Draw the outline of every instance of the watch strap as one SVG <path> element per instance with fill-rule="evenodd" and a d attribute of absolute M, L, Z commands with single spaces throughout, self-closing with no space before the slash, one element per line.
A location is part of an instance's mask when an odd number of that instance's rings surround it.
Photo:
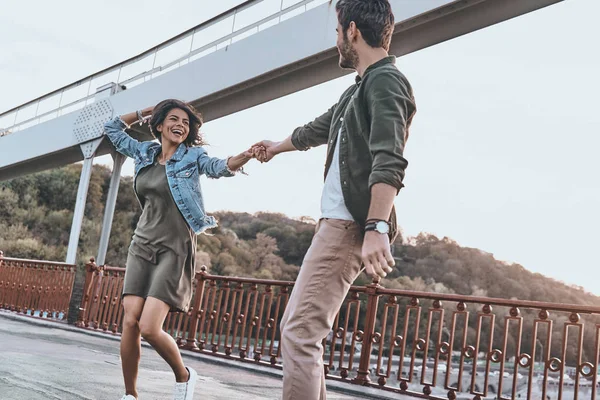
<path fill-rule="evenodd" d="M 376 230 L 377 222 L 370 222 L 365 224 L 365 228 L 364 230 L 365 232 L 370 231 L 374 231 Z"/>

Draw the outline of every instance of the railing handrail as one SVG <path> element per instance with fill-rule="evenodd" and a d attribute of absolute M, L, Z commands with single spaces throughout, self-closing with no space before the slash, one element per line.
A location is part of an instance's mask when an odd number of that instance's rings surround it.
<path fill-rule="evenodd" d="M 444 294 L 433 292 L 429 292 L 384 288 L 374 281 L 371 285 L 363 286 L 352 286 L 351 291 L 364 292 L 368 286 L 376 287 L 376 295 L 385 295 L 400 296 L 406 298 L 412 298 L 427 299 L 443 301 L 452 301 L 466 303 L 476 303 L 480 304 L 510 307 L 521 307 L 533 309 L 591 314 L 600 314 L 600 306 L 591 306 L 566 303 L 557 303 L 528 300 L 513 300 L 500 298 L 453 294 Z M 216 280 L 228 282 L 245 283 L 252 283 L 261 285 L 284 286 L 292 286 L 296 283 L 290 281 L 268 280 L 252 278 L 212 275 L 206 272 L 206 267 L 202 266 L 200 270 L 196 275 L 201 275 L 204 280 Z M 99 267 L 106 271 L 119 272 L 124 272 L 126 268 L 118 267 L 105 266 Z"/>
<path fill-rule="evenodd" d="M 237 277 L 231 276 L 226 276 L 212 275 L 201 271 L 196 273 L 196 275 L 201 274 L 204 280 L 217 280 L 226 282 L 245 283 L 249 283 L 262 285 L 279 286 L 292 286 L 296 283 L 292 281 L 268 280 L 252 278 Z"/>
<path fill-rule="evenodd" d="M 174 42 L 198 29 L 211 24 L 231 13 L 243 10 L 253 3 L 257 3 L 265 0 L 247 0 L 235 6 L 179 34 L 160 43 L 145 51 L 113 65 L 91 74 L 74 82 L 40 96 L 27 102 L 4 111 L 0 113 L 0 117 L 22 108 L 26 107 L 36 102 L 59 93 L 69 88 L 77 86 L 88 80 L 107 72 L 115 68 L 135 60 L 146 56 L 168 44 Z"/>
<path fill-rule="evenodd" d="M 514 300 L 499 298 L 454 294 L 438 294 L 434 292 L 428 292 L 394 289 L 378 288 L 377 293 L 383 295 L 395 295 L 399 296 L 421 298 L 444 301 L 444 300 L 468 303 L 478 303 L 486 305 L 491 305 L 511 307 L 523 307 L 544 310 L 549 310 L 571 312 L 579 312 L 591 314 L 600 314 L 600 306 L 590 306 L 567 303 L 552 303 L 528 300 Z"/>
<path fill-rule="evenodd" d="M 101 269 L 105 271 L 112 272 L 125 272 L 125 268 L 121 267 L 114 267 L 106 265 L 102 266 L 97 266 L 98 269 Z"/>
<path fill-rule="evenodd" d="M 63 266 L 66 267 L 74 267 L 77 265 L 63 262 L 50 261 L 42 260 L 36 260 L 26 259 L 7 257 L 0 256 L 0 260 L 6 261 L 23 263 L 41 265 Z"/>
<path fill-rule="evenodd" d="M 252 278 L 239 277 L 231 276 L 227 276 L 211 275 L 206 272 L 206 266 L 203 265 L 200 269 L 200 271 L 196 272 L 196 275 L 201 275 L 204 280 L 217 280 L 230 282 L 245 283 L 252 283 L 264 285 L 283 286 L 293 286 L 295 283 L 292 281 L 268 280 Z M 115 267 L 106 265 L 96 267 L 99 269 L 110 272 L 125 272 L 125 268 L 121 267 Z"/>

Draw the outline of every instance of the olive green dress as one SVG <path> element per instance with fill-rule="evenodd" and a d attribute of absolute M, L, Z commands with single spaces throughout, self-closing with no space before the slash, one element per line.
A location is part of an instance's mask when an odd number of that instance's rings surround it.
<path fill-rule="evenodd" d="M 192 296 L 192 284 L 195 271 L 195 261 L 196 245 L 195 234 L 183 218 L 171 194 L 166 174 L 165 166 L 157 163 L 146 167 L 139 172 L 134 185 L 143 209 L 129 249 L 124 280 L 123 296 L 134 295 L 145 298 L 149 296 L 163 301 L 171 306 L 171 310 L 188 311 Z"/>

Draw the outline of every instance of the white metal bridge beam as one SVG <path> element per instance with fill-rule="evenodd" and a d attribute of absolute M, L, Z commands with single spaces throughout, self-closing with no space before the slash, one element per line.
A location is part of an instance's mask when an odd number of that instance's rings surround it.
<path fill-rule="evenodd" d="M 14 126 L 13 132 L 0 138 L 0 181 L 82 160 L 79 143 L 73 136 L 73 127 L 79 111 L 66 111 L 93 101 L 97 96 L 90 91 L 100 79 L 109 79 L 114 72 L 114 81 L 128 85 L 128 89 L 110 96 L 116 114 L 145 107 L 170 96 L 188 101 L 199 107 L 207 120 L 215 119 L 324 82 L 349 73 L 338 68 L 334 32 L 337 20 L 333 5 L 326 2 L 311 9 L 307 6 L 324 2 L 321 0 L 303 0 L 292 6 L 293 10 L 281 10 L 254 23 L 243 27 L 215 41 L 194 49 L 194 38 L 205 29 L 198 27 L 158 46 L 128 61 L 81 80 L 75 84 L 53 93 L 51 98 L 79 88 L 88 89 L 88 95 L 56 111 L 48 111 Z M 456 37 L 563 0 L 391 0 L 397 22 L 391 53 L 400 56 Z M 27 110 L 37 113 L 46 99 L 42 98 L 0 114 L 0 121 L 19 121 Z M 192 40 L 183 56 L 156 67 L 156 57 L 164 50 L 181 44 L 185 40 Z M 155 60 L 155 64 L 128 79 L 121 79 L 124 70 L 149 58 Z M 236 17 L 268 1 L 247 1 L 226 18 Z M 111 147 L 104 141 L 97 150 L 97 155 L 107 154 Z M 303 13 L 283 21 L 283 17 L 299 10 Z M 205 55 L 213 46 L 217 50 Z M 141 138 L 150 139 L 141 131 Z"/>

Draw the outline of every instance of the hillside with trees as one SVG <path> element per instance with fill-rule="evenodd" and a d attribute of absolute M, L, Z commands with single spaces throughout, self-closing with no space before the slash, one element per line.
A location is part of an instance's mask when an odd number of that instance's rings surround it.
<path fill-rule="evenodd" d="M 387 287 L 495 297 L 600 305 L 600 298 L 586 292 L 580 287 L 572 286 L 529 271 L 519 264 L 508 264 L 495 259 L 492 254 L 477 249 L 462 247 L 452 240 L 422 233 L 416 237 L 396 239 L 394 255 L 398 261 L 396 270 L 382 283 Z M 198 235 L 198 262 L 207 265 L 213 274 L 246 276 L 268 279 L 293 280 L 312 239 L 316 221 L 308 217 L 293 219 L 281 214 L 263 212 L 254 214 L 219 211 L 214 213 L 221 225 L 209 235 Z M 6 256 L 61 261 L 65 258 L 81 166 L 72 165 L 18 178 L 0 183 L 0 248 Z M 78 253 L 82 263 L 96 254 L 110 178 L 110 169 L 96 164 L 92 173 Z M 140 213 L 140 208 L 133 191 L 131 177 L 122 177 L 121 181 L 107 258 L 110 265 L 124 266 L 131 237 Z M 364 275 L 359 283 L 369 282 Z"/>

